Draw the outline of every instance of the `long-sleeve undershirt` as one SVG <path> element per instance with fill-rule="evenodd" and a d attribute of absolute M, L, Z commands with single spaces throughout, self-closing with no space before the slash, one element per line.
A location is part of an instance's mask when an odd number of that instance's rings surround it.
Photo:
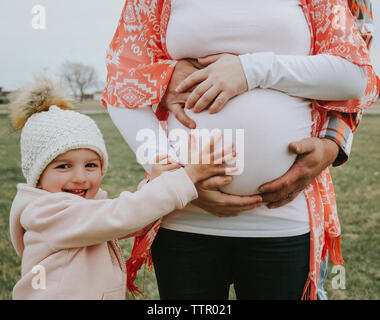
<path fill-rule="evenodd" d="M 359 98 L 364 92 L 366 84 L 366 73 L 365 68 L 356 65 L 340 57 L 329 55 L 301 56 L 289 55 L 279 55 L 269 52 L 240 55 L 241 62 L 246 76 L 249 90 L 256 88 L 276 89 L 291 95 L 310 99 L 329 100 L 345 100 L 353 98 Z M 150 139 L 144 145 L 149 151 L 151 155 L 150 160 L 142 164 L 145 170 L 150 173 L 152 160 L 156 154 L 166 154 L 167 152 L 162 143 L 158 144 L 158 136 L 164 142 L 166 138 L 150 105 L 135 109 L 124 108 L 120 109 L 111 107 L 110 114 L 114 122 L 130 147 L 136 153 L 142 142 L 136 139 L 139 130 L 146 129 L 151 129 L 157 139 L 155 143 Z M 169 147 L 169 154 L 176 159 L 174 149 Z M 125 114 L 122 117 L 118 116 L 119 111 Z"/>

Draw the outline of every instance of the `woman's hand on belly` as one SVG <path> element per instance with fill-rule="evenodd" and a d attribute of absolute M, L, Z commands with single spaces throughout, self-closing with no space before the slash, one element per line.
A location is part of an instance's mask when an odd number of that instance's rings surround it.
<path fill-rule="evenodd" d="M 197 85 L 187 99 L 185 107 L 189 109 L 193 108 L 193 112 L 199 112 L 209 106 L 209 113 L 216 113 L 221 110 L 227 101 L 236 96 L 248 90 L 248 85 L 239 56 L 231 54 L 223 54 L 213 55 L 203 58 L 198 59 L 199 63 L 206 67 L 193 73 L 180 83 L 176 90 L 177 92 L 181 93 L 194 86 Z"/>
<path fill-rule="evenodd" d="M 191 89 L 185 92 L 181 93 L 176 92 L 176 88 L 183 80 L 193 73 L 199 70 L 202 66 L 197 63 L 193 58 L 188 60 L 182 60 L 178 61 L 173 72 L 171 79 L 165 94 L 161 101 L 161 105 L 169 110 L 175 116 L 177 120 L 190 129 L 194 129 L 196 127 L 196 123 L 188 116 L 186 114 L 183 109 L 185 105 L 187 99 L 191 93 Z"/>
<path fill-rule="evenodd" d="M 292 142 L 289 146 L 290 151 L 297 154 L 296 160 L 290 169 L 281 177 L 275 180 L 265 184 L 258 189 L 263 198 L 263 202 L 268 202 L 268 208 L 278 208 L 290 202 L 304 189 L 326 168 L 334 162 L 338 155 L 339 147 L 335 142 L 329 139 L 311 137 L 296 142 Z"/>
<path fill-rule="evenodd" d="M 192 201 L 193 204 L 218 217 L 224 217 L 237 216 L 239 212 L 251 210 L 262 205 L 262 197 L 257 195 L 245 196 L 229 195 L 218 190 L 218 188 L 222 187 L 230 183 L 234 179 L 230 176 L 223 176 L 219 175 L 207 179 L 200 182 L 196 185 L 198 193 L 198 198 Z"/>

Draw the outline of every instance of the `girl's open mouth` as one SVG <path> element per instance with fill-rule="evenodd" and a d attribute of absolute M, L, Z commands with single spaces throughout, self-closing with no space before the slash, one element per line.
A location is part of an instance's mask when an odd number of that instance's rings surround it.
<path fill-rule="evenodd" d="M 70 190 L 65 190 L 63 191 L 67 192 L 83 197 L 85 197 L 87 192 L 87 189 L 74 189 Z"/>

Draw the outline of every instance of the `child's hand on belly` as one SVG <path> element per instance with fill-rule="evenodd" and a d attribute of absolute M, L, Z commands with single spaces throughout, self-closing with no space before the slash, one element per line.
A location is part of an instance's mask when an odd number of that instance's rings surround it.
<path fill-rule="evenodd" d="M 157 155 L 155 161 L 155 162 L 152 166 L 152 172 L 149 180 L 152 180 L 162 174 L 163 172 L 168 171 L 174 170 L 180 168 L 182 166 L 168 155 L 167 154 L 165 155 Z"/>
<path fill-rule="evenodd" d="M 195 135 L 190 134 L 189 139 L 187 156 L 188 156 L 187 164 L 185 166 L 185 170 L 192 181 L 195 184 L 203 180 L 216 175 L 224 175 L 235 172 L 239 169 L 235 166 L 225 167 L 236 160 L 236 151 L 233 150 L 233 143 L 222 144 L 222 134 L 220 130 L 218 133 L 213 136 L 209 143 L 200 150 L 197 146 Z"/>

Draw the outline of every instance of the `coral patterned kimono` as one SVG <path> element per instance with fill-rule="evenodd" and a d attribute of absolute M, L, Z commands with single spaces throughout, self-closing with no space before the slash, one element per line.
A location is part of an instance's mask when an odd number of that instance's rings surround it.
<path fill-rule="evenodd" d="M 168 111 L 159 105 L 170 81 L 176 62 L 172 60 L 167 51 L 165 37 L 171 10 L 171 0 L 127 0 L 117 29 L 108 51 L 106 60 L 108 70 L 107 83 L 102 100 L 105 107 L 109 104 L 117 107 L 136 108 L 146 105 L 151 105 L 159 120 L 167 121 Z M 327 117 L 328 112 L 347 114 L 356 114 L 356 119 L 360 119 L 364 108 L 373 104 L 379 93 L 379 80 L 372 67 L 367 46 L 347 5 L 347 0 L 299 0 L 311 32 L 311 48 L 310 55 L 327 54 L 339 56 L 366 68 L 368 81 L 364 96 L 360 99 L 329 102 L 312 100 L 313 136 L 318 136 Z M 329 170 L 326 168 L 304 191 L 308 205 L 310 221 L 310 256 L 309 273 L 302 299 L 316 299 L 316 290 L 321 260 L 326 258 L 327 249 L 333 264 L 343 264 L 340 246 L 340 237 L 341 231 L 337 213 L 334 190 Z M 128 288 L 131 293 L 139 290 L 133 283 L 136 273 L 145 262 L 151 263 L 150 248 L 161 222 L 157 222 L 144 236 L 136 237 L 131 257 L 127 262 Z"/>

